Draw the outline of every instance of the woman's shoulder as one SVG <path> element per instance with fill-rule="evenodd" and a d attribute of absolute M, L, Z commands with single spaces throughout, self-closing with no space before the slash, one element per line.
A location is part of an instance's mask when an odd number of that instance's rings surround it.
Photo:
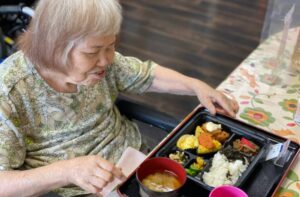
<path fill-rule="evenodd" d="M 118 73 L 122 73 L 122 72 L 138 68 L 139 66 L 143 65 L 143 62 L 139 59 L 135 57 L 131 56 L 125 56 L 118 52 L 115 52 L 115 54 L 112 66 L 108 68 L 110 69 L 108 70 L 113 70 Z"/>
<path fill-rule="evenodd" d="M 21 80 L 27 77 L 30 73 L 29 71 L 28 73 L 28 63 L 23 53 L 24 52 L 18 51 L 10 56 L 6 59 L 0 64 L 0 90 L 5 94 L 9 94 L 10 90 Z"/>
<path fill-rule="evenodd" d="M 114 58 L 114 62 L 112 62 L 116 65 L 121 66 L 127 66 L 131 64 L 133 64 L 137 62 L 141 63 L 142 61 L 135 57 L 131 56 L 125 56 L 120 53 L 116 51 L 115 54 Z"/>

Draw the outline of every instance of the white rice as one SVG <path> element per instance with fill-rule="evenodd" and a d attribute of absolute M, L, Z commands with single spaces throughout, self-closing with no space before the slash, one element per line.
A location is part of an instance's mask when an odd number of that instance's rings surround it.
<path fill-rule="evenodd" d="M 214 155 L 214 157 L 212 163 L 212 165 L 209 171 L 204 173 L 203 178 L 204 183 L 213 187 L 216 187 L 222 185 L 234 185 L 237 181 L 240 176 L 241 176 L 242 172 L 244 172 L 248 166 L 248 163 L 244 164 L 242 160 L 237 160 L 233 162 L 229 162 L 225 155 L 219 153 L 219 152 Z"/>

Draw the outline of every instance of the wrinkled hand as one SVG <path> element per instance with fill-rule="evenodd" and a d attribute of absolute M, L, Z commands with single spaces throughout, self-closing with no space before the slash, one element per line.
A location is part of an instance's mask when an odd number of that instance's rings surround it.
<path fill-rule="evenodd" d="M 92 155 L 90 156 L 85 156 L 72 159 L 66 161 L 67 166 L 66 170 L 68 182 L 74 184 L 91 193 L 96 194 L 100 197 L 99 192 L 110 182 L 115 178 L 117 178 L 124 182 L 125 177 L 119 168 L 115 167 L 113 164 L 97 155 Z"/>
<path fill-rule="evenodd" d="M 235 99 L 230 99 L 222 93 L 221 92 L 216 90 L 204 83 L 200 81 L 197 82 L 199 83 L 194 84 L 194 90 L 201 104 L 208 109 L 209 112 L 214 115 L 216 112 L 224 114 L 227 114 L 233 117 L 235 117 L 236 113 L 237 113 L 239 108 L 238 104 Z"/>

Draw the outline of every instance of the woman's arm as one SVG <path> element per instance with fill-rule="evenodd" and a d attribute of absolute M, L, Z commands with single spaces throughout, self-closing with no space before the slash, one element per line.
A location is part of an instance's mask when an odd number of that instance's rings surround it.
<path fill-rule="evenodd" d="M 46 166 L 30 170 L 20 171 L 6 171 L 0 172 L 0 178 L 1 182 L 0 187 L 0 196 L 6 197 L 13 196 L 37 196 L 50 191 L 56 188 L 64 186 L 68 184 L 66 174 L 60 166 L 62 165 L 61 161 L 53 164 Z"/>
<path fill-rule="evenodd" d="M 0 178 L 1 182 L 0 187 L 0 197 L 21 196 L 37 196 L 48 192 L 56 188 L 62 187 L 70 184 L 74 184 L 91 193 L 97 193 L 101 191 L 103 187 L 115 177 L 120 179 L 124 179 L 122 172 L 109 162 L 103 159 L 99 156 L 84 156 L 69 160 L 59 161 L 49 165 L 30 170 L 20 171 L 4 171 L 0 172 Z"/>
<path fill-rule="evenodd" d="M 161 92 L 174 94 L 185 95 L 193 95 L 197 96 L 202 105 L 206 107 L 210 112 L 210 113 L 215 114 L 216 112 L 225 113 L 229 114 L 230 116 L 234 117 L 238 110 L 238 105 L 236 101 L 231 99 L 228 99 L 225 95 L 218 91 L 212 88 L 205 83 L 199 80 L 194 78 L 188 77 L 173 70 L 157 65 L 154 71 L 154 78 L 153 82 L 151 86 L 148 90 L 150 92 Z"/>

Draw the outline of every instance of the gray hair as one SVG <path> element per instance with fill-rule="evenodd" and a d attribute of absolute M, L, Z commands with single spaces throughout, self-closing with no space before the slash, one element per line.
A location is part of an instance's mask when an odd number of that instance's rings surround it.
<path fill-rule="evenodd" d="M 30 61 L 39 66 L 45 66 L 49 68 L 54 69 L 65 67 L 68 65 L 69 58 L 69 54 L 75 45 L 84 39 L 87 35 L 96 35 L 103 36 L 116 35 L 119 33 L 122 19 L 122 14 L 121 7 L 118 0 L 40 0 L 37 4 L 34 17 L 30 23 L 28 30 L 21 35 L 18 43 L 20 48 L 29 59 Z"/>

